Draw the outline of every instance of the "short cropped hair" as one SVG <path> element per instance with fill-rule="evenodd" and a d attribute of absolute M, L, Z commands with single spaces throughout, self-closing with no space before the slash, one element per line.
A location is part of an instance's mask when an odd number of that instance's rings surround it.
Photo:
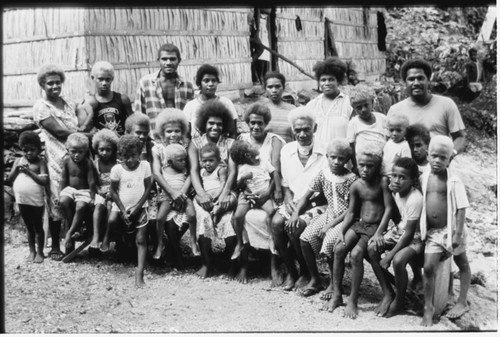
<path fill-rule="evenodd" d="M 387 116 L 387 124 L 392 123 L 390 124 L 395 124 L 404 126 L 406 129 L 409 125 L 409 120 L 407 116 L 404 113 L 400 112 L 394 112 Z"/>
<path fill-rule="evenodd" d="M 187 151 L 186 150 L 182 145 L 178 144 L 171 144 L 167 146 L 166 146 L 164 150 L 165 157 L 167 161 L 172 159 L 176 157 L 175 156 L 183 154 L 183 155 L 187 155 Z"/>
<path fill-rule="evenodd" d="M 334 138 L 327 146 L 327 153 L 329 149 L 332 149 L 341 151 L 347 158 L 351 158 L 352 154 L 352 148 L 347 140 L 342 138 Z"/>
<path fill-rule="evenodd" d="M 406 137 L 408 140 L 413 138 L 414 137 L 419 136 L 425 144 L 429 145 L 430 139 L 431 139 L 429 130 L 422 124 L 418 123 L 409 126 L 406 131 Z"/>
<path fill-rule="evenodd" d="M 201 83 L 204 76 L 205 75 L 212 75 L 216 77 L 217 82 L 221 83 L 220 82 L 220 77 L 218 69 L 216 67 L 209 64 L 203 64 L 198 68 L 195 79 L 195 82 L 198 87 L 201 87 Z"/>
<path fill-rule="evenodd" d="M 248 124 L 250 119 L 250 115 L 253 114 L 257 115 L 262 116 L 266 125 L 271 121 L 272 117 L 271 112 L 268 106 L 258 102 L 250 105 L 247 109 L 244 114 L 244 121 Z"/>
<path fill-rule="evenodd" d="M 89 147 L 89 140 L 87 136 L 82 133 L 76 132 L 77 133 L 73 133 L 68 136 L 65 144 L 67 148 L 71 145 L 69 144 L 77 144 L 83 146 L 85 146 L 87 150 Z"/>
<path fill-rule="evenodd" d="M 430 80 L 432 73 L 432 67 L 430 63 L 423 59 L 413 59 L 407 61 L 402 65 L 400 73 L 402 80 L 406 80 L 408 70 L 411 69 L 419 69 L 423 70 L 428 80 Z"/>
<path fill-rule="evenodd" d="M 93 66 L 91 70 L 91 77 L 94 78 L 99 71 L 106 72 L 112 75 L 111 76 L 113 79 L 114 77 L 114 68 L 112 64 L 106 61 L 97 61 Z"/>
<path fill-rule="evenodd" d="M 343 82 L 345 75 L 347 71 L 347 65 L 337 57 L 326 57 L 324 61 L 319 61 L 313 66 L 313 70 L 315 74 L 316 80 L 320 81 L 319 80 L 322 75 L 333 75 L 339 83 Z"/>
<path fill-rule="evenodd" d="M 478 50 L 474 47 L 471 47 L 468 51 L 469 56 L 472 52 L 476 52 L 477 54 Z"/>
<path fill-rule="evenodd" d="M 158 51 L 158 59 L 160 58 L 161 54 L 162 51 L 170 53 L 176 53 L 177 59 L 178 57 L 179 63 L 181 60 L 180 51 L 178 47 L 170 43 L 166 43 L 166 44 L 161 45 Z"/>
<path fill-rule="evenodd" d="M 294 122 L 298 119 L 306 119 L 310 121 L 313 127 L 316 123 L 316 118 L 314 114 L 310 109 L 305 106 L 300 106 L 293 109 L 288 113 L 287 117 L 290 124 L 293 128 Z"/>
<path fill-rule="evenodd" d="M 283 88 L 285 87 L 286 81 L 285 76 L 279 72 L 277 71 L 270 71 L 272 72 L 267 72 L 264 76 L 264 87 L 267 86 L 267 80 L 272 79 L 270 78 L 275 78 L 281 81 Z"/>
<path fill-rule="evenodd" d="M 360 158 L 359 157 L 359 156 L 364 155 L 372 158 L 379 164 L 381 164 L 382 160 L 382 156 L 383 156 L 381 147 L 371 143 L 368 143 L 362 147 L 356 154 L 356 159 Z"/>
<path fill-rule="evenodd" d="M 414 182 L 418 182 L 419 174 L 419 168 L 417 163 L 412 158 L 404 157 L 400 157 L 395 160 L 393 167 L 400 167 L 407 170 L 409 173 L 410 177 Z"/>
<path fill-rule="evenodd" d="M 164 108 L 158 115 L 155 120 L 155 132 L 162 140 L 164 136 L 164 132 L 165 128 L 168 123 L 178 123 L 180 127 L 183 137 L 187 133 L 188 127 L 188 122 L 184 112 L 178 109 L 174 108 Z"/>
<path fill-rule="evenodd" d="M 65 79 L 65 74 L 63 68 L 58 65 L 52 64 L 47 64 L 49 65 L 45 65 L 40 68 L 37 74 L 37 80 L 40 86 L 43 87 L 45 83 L 48 76 L 56 75 L 60 76 L 61 82 L 64 83 Z"/>
<path fill-rule="evenodd" d="M 198 111 L 198 116 L 196 128 L 199 129 L 203 135 L 206 131 L 206 123 L 210 117 L 218 117 L 222 119 L 223 127 L 222 133 L 227 132 L 231 127 L 233 120 L 232 114 L 228 108 L 223 104 L 217 101 L 208 101 L 202 105 Z"/>
<path fill-rule="evenodd" d="M 21 148 L 26 145 L 32 145 L 41 150 L 42 146 L 41 140 L 38 134 L 32 131 L 23 131 L 20 135 L 18 141 L 19 145 Z"/>
<path fill-rule="evenodd" d="M 450 137 L 442 135 L 437 135 L 433 137 L 432 137 L 429 144 L 429 152 L 433 147 L 440 146 L 440 145 L 445 147 L 448 151 L 448 155 L 451 156 L 453 153 L 454 145 L 452 140 Z"/>
<path fill-rule="evenodd" d="M 200 156 L 204 154 L 205 153 L 214 153 L 219 161 L 220 161 L 221 157 L 220 150 L 216 144 L 210 142 L 201 147 L 200 151 Z"/>
<path fill-rule="evenodd" d="M 247 160 L 246 154 L 250 152 L 251 148 L 251 146 L 248 142 L 240 140 L 236 140 L 231 147 L 229 152 L 231 158 L 234 162 L 235 164 L 240 165 L 244 164 L 248 161 Z"/>
<path fill-rule="evenodd" d="M 364 100 L 372 101 L 373 102 L 376 96 L 375 90 L 367 85 L 360 84 L 356 86 L 355 86 L 350 90 L 349 95 L 351 103 L 351 104 Z"/>
<path fill-rule="evenodd" d="M 142 113 L 136 112 L 127 117 L 126 121 L 125 122 L 125 131 L 127 132 L 131 132 L 134 126 L 134 125 L 147 126 L 148 130 L 150 128 L 149 119 L 146 115 Z"/>
<path fill-rule="evenodd" d="M 93 150 L 97 153 L 97 150 L 99 146 L 100 142 L 106 142 L 110 143 L 113 149 L 114 154 L 116 154 L 117 150 L 117 144 L 119 140 L 119 139 L 118 135 L 114 132 L 108 129 L 104 128 L 95 133 L 92 139 L 92 146 Z"/>
<path fill-rule="evenodd" d="M 118 155 L 123 156 L 130 152 L 131 149 L 136 150 L 140 155 L 142 148 L 143 144 L 140 139 L 133 135 L 129 134 L 125 134 L 119 138 L 118 145 Z"/>

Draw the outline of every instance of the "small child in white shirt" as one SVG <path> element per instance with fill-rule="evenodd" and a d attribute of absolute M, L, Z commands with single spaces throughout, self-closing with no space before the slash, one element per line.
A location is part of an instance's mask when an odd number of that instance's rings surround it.
<path fill-rule="evenodd" d="M 390 139 L 386 143 L 383 149 L 383 156 L 382 175 L 390 177 L 394 162 L 399 158 L 403 157 L 412 158 L 411 150 L 408 143 L 405 138 L 407 129 L 409 125 L 409 120 L 405 115 L 398 113 L 390 115 L 387 119 L 387 127 Z"/>

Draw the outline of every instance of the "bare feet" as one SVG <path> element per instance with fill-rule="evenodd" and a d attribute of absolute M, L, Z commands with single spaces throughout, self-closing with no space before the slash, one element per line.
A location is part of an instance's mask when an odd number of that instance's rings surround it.
<path fill-rule="evenodd" d="M 26 259 L 27 262 L 34 262 L 36 254 L 35 252 L 30 252 L 27 258 Z"/>
<path fill-rule="evenodd" d="M 338 307 L 344 305 L 343 300 L 341 295 L 337 296 L 336 295 L 332 295 L 332 296 L 325 306 L 324 305 L 323 310 L 327 311 L 332 312 Z"/>
<path fill-rule="evenodd" d="M 290 291 L 294 289 L 295 285 L 295 278 L 289 274 L 288 274 L 285 280 L 285 282 L 283 286 L 283 290 L 288 291 Z"/>
<path fill-rule="evenodd" d="M 63 253 L 58 249 L 54 249 L 54 248 L 49 252 L 48 256 L 51 257 L 49 258 L 55 261 L 61 261 L 63 257 Z"/>
<path fill-rule="evenodd" d="M 204 279 L 208 277 L 209 275 L 209 268 L 207 266 L 203 265 L 197 272 L 196 274 L 201 278 Z"/>
<path fill-rule="evenodd" d="M 354 303 L 350 300 L 349 300 L 346 306 L 343 317 L 354 319 L 357 318 L 358 313 L 358 309 L 357 304 Z"/>
<path fill-rule="evenodd" d="M 305 287 L 309 282 L 309 278 L 301 274 L 295 283 L 295 288 L 299 289 Z"/>
<path fill-rule="evenodd" d="M 450 319 L 457 319 L 459 318 L 467 312 L 469 311 L 469 307 L 468 304 L 457 302 L 453 308 L 447 313 L 446 317 L 447 317 Z"/>
<path fill-rule="evenodd" d="M 274 268 L 272 268 L 271 271 L 271 288 L 277 287 L 283 284 L 284 280 L 283 276 L 279 271 Z"/>
<path fill-rule="evenodd" d="M 143 280 L 144 275 L 143 274 L 145 273 L 137 271 L 136 269 L 135 278 L 135 284 L 137 288 L 143 288 L 145 285 L 144 278 Z"/>
<path fill-rule="evenodd" d="M 397 315 L 403 312 L 404 310 L 404 303 L 398 304 L 394 299 L 391 303 L 387 312 L 384 316 L 384 317 L 389 318 Z"/>
<path fill-rule="evenodd" d="M 320 299 L 325 301 L 329 301 L 333 296 L 333 284 L 330 283 L 327 289 L 321 294 Z"/>
<path fill-rule="evenodd" d="M 201 254 L 201 253 L 198 243 L 196 241 L 192 241 L 191 245 L 191 249 L 194 256 L 200 256 Z"/>
<path fill-rule="evenodd" d="M 100 248 L 101 252 L 105 252 L 109 251 L 110 247 L 109 246 L 109 242 L 107 241 L 103 241 Z"/>
<path fill-rule="evenodd" d="M 157 248 L 153 256 L 153 259 L 158 260 L 161 258 L 164 247 L 163 248 L 163 243 L 159 243 L 161 244 L 158 244 Z"/>
<path fill-rule="evenodd" d="M 435 309 L 433 306 L 425 306 L 424 309 L 424 313 L 423 318 L 421 324 L 423 326 L 432 326 L 433 324 L 433 317 Z"/>
<path fill-rule="evenodd" d="M 385 315 L 389 309 L 389 307 L 391 304 L 394 298 L 394 295 L 385 295 L 380 303 L 374 311 L 377 316 L 381 317 Z"/>
<path fill-rule="evenodd" d="M 33 261 L 35 263 L 41 263 L 44 261 L 45 255 L 44 257 L 43 253 L 37 253 Z"/>
<path fill-rule="evenodd" d="M 236 280 L 243 284 L 247 284 L 248 282 L 247 272 L 246 268 L 241 268 L 241 269 L 237 276 L 236 275 Z"/>
<path fill-rule="evenodd" d="M 231 257 L 231 260 L 236 260 L 240 256 L 241 252 L 243 249 L 243 245 L 241 243 L 237 243 L 237 244 Z"/>
<path fill-rule="evenodd" d="M 65 242 L 65 255 L 67 255 L 74 251 L 75 247 L 75 244 L 73 239 L 72 238 L 68 238 Z"/>

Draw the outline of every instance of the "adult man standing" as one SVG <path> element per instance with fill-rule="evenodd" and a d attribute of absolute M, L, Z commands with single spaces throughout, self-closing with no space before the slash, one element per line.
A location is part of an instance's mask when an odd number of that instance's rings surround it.
<path fill-rule="evenodd" d="M 192 83 L 184 80 L 178 75 L 177 69 L 181 59 L 179 48 L 172 44 L 164 44 L 159 48 L 158 55 L 158 59 L 160 66 L 160 71 L 146 75 L 140 79 L 136 93 L 136 97 L 134 105 L 134 111 L 146 114 L 150 120 L 151 131 L 155 129 L 155 119 L 162 109 L 169 108 L 176 108 L 182 110 L 187 102 L 193 99 L 194 91 Z"/>
<path fill-rule="evenodd" d="M 429 93 L 430 80 L 432 73 L 432 67 L 428 62 L 422 59 L 414 59 L 404 63 L 401 69 L 401 77 L 405 81 L 407 90 L 409 97 L 402 101 L 397 103 L 390 108 L 387 115 L 388 119 L 391 114 L 399 112 L 405 114 L 408 118 L 411 125 L 420 123 L 427 127 L 431 136 L 440 135 L 451 136 L 454 144 L 453 157 L 459 153 L 463 152 L 466 146 L 465 131 L 465 126 L 457 106 L 451 98 Z"/>

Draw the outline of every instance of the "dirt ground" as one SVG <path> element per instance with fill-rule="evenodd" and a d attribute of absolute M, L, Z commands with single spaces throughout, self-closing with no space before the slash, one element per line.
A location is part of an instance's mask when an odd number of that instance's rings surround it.
<path fill-rule="evenodd" d="M 73 262 L 66 264 L 47 259 L 41 265 L 25 262 L 28 250 L 24 233 L 6 226 L 5 259 L 6 329 L 8 333 L 59 333 L 160 332 L 322 332 L 440 331 L 487 331 L 498 330 L 498 243 L 496 183 L 496 142 L 485 140 L 484 144 L 469 147 L 468 153 L 463 155 L 459 163 L 461 174 L 467 186 L 473 186 L 468 190 L 471 203 L 466 219 L 469 230 L 469 258 L 474 279 L 469 292 L 470 311 L 460 319 L 453 322 L 444 317 L 430 328 L 421 327 L 421 305 L 419 301 L 409 300 L 407 313 L 389 319 L 377 317 L 373 311 L 381 298 L 381 291 L 369 266 L 365 262 L 365 273 L 361 288 L 359 317 L 355 320 L 342 317 L 343 307 L 331 313 L 320 310 L 324 303 L 318 294 L 308 298 L 301 297 L 298 292 L 286 292 L 278 288 L 272 288 L 265 259 L 251 259 L 248 285 L 226 279 L 222 262 L 213 277 L 202 280 L 194 274 L 201 261 L 191 258 L 187 258 L 187 268 L 181 272 L 162 267 L 148 267 L 145 275 L 146 286 L 143 290 L 134 287 L 134 262 L 118 262 L 112 252 L 102 259 L 90 258 L 85 250 Z M 344 293 L 348 294 L 350 282 L 350 271 L 347 267 L 344 282 Z M 454 304 L 458 292 L 459 280 L 454 279 Z M 321 269 L 327 282 L 326 266 L 322 263 Z"/>

